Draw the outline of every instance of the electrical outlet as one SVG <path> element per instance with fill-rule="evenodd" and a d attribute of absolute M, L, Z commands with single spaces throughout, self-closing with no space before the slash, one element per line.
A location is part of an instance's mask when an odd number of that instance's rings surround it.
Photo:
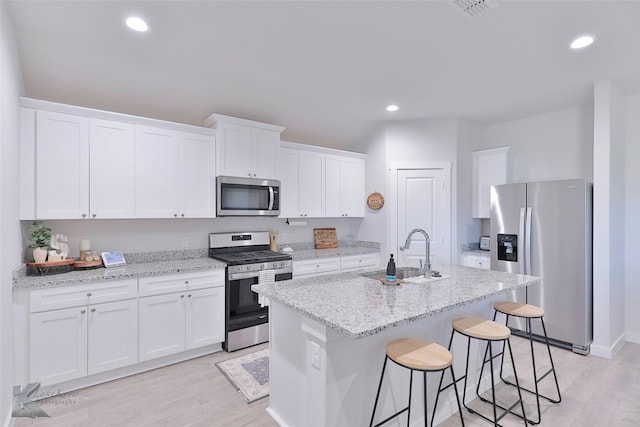
<path fill-rule="evenodd" d="M 189 238 L 187 237 L 183 237 L 181 241 L 181 245 L 184 249 L 185 248 L 189 247 Z"/>
<path fill-rule="evenodd" d="M 320 345 L 314 342 L 309 342 L 311 357 L 311 365 L 316 368 L 320 369 L 321 362 L 320 353 Z"/>

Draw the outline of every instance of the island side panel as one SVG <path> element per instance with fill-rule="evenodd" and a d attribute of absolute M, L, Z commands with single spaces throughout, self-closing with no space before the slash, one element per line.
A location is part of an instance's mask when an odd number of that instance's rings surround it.
<path fill-rule="evenodd" d="M 437 342 L 446 347 L 451 333 L 451 321 L 457 317 L 468 316 L 491 318 L 493 301 L 504 300 L 504 294 L 490 298 L 400 326 L 384 330 L 377 334 L 358 339 L 349 338 L 296 311 L 277 303 L 270 304 L 271 337 L 270 380 L 270 403 L 268 411 L 281 426 L 342 426 L 365 425 L 369 423 L 384 357 L 386 343 L 393 339 L 403 337 L 415 337 Z M 404 407 L 408 398 L 408 371 L 388 362 L 376 418 L 380 420 Z M 440 422 L 458 411 L 453 393 L 451 388 L 441 396 L 435 422 Z M 413 393 L 415 408 L 412 412 L 412 423 L 424 422 L 420 403 L 423 398 L 422 383 L 419 375 L 415 375 Z M 464 358 L 467 341 L 458 336 L 454 342 L 454 368 L 458 377 L 464 373 Z M 429 407 L 432 409 L 440 374 L 431 374 L 428 379 Z M 477 366 L 484 350 L 477 342 L 472 342 L 470 367 Z M 475 383 L 471 379 L 466 396 L 475 396 Z"/>

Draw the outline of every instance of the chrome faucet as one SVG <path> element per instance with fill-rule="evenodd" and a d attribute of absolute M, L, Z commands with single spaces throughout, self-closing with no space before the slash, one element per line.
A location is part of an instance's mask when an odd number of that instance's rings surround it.
<path fill-rule="evenodd" d="M 404 246 L 399 247 L 402 250 L 409 249 L 410 247 L 412 235 L 417 232 L 423 234 L 426 242 L 425 261 L 424 266 L 420 258 L 420 268 L 423 272 L 425 278 L 431 278 L 430 248 L 430 238 L 427 232 L 422 229 L 415 229 L 411 230 L 405 242 Z"/>

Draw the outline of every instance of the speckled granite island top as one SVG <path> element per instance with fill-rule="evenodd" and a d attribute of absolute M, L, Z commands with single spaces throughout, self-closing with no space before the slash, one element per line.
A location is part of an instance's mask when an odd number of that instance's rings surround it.
<path fill-rule="evenodd" d="M 343 273 L 291 280 L 252 286 L 252 290 L 291 309 L 298 311 L 319 322 L 352 338 L 359 338 L 375 334 L 385 329 L 403 324 L 480 300 L 509 290 L 540 283 L 539 277 L 450 265 L 433 267 L 447 277 L 424 284 L 414 284 L 404 283 L 398 286 L 384 286 L 377 280 L 363 277 L 358 273 Z"/>

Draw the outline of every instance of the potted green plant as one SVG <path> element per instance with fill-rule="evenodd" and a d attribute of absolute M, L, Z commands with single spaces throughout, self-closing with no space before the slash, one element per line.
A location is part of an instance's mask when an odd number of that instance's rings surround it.
<path fill-rule="evenodd" d="M 35 262 L 44 262 L 46 259 L 47 251 L 51 238 L 51 229 L 47 227 L 40 221 L 34 221 L 32 225 L 28 227 L 28 231 L 30 239 L 28 247 L 33 248 L 33 254 Z"/>

